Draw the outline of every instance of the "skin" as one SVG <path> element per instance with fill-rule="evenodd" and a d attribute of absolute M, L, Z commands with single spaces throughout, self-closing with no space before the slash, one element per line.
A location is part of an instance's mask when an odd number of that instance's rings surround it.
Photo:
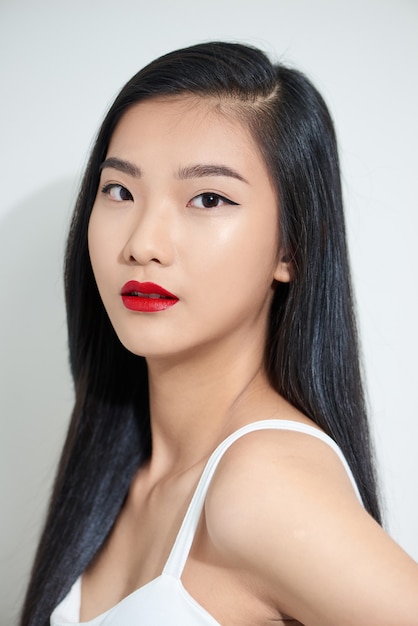
<path fill-rule="evenodd" d="M 236 429 L 255 420 L 275 418 L 312 423 L 270 388 L 262 365 L 267 316 L 276 283 L 291 280 L 291 270 L 279 242 L 277 197 L 261 155 L 247 129 L 231 114 L 220 114 L 213 101 L 183 97 L 138 103 L 123 116 L 112 138 L 106 158 L 119 159 L 104 167 L 89 226 L 89 251 L 100 294 L 119 338 L 129 350 L 146 357 L 149 371 L 153 453 L 150 462 L 139 470 L 109 540 L 82 578 L 81 620 L 92 619 L 161 573 L 204 465 L 214 448 Z M 236 442 L 224 456 L 212 482 L 194 542 L 182 578 L 186 590 L 224 626 L 240 626 L 301 623 L 311 626 L 377 625 L 410 626 L 418 616 L 418 566 L 366 515 L 336 454 L 323 442 L 299 433 L 270 431 L 253 433 Z M 180 298 L 176 305 L 161 313 L 136 313 L 124 308 L 119 292 L 128 279 L 157 283 Z M 203 171 L 195 165 L 226 166 L 236 174 Z"/>

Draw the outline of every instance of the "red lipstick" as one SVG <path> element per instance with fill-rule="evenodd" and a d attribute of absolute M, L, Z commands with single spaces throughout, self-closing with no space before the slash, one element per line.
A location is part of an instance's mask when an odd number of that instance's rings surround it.
<path fill-rule="evenodd" d="M 121 295 L 124 306 L 129 310 L 148 313 L 162 311 L 174 306 L 178 301 L 177 297 L 160 286 L 151 282 L 146 282 L 142 283 L 135 281 L 129 281 L 121 288 Z"/>

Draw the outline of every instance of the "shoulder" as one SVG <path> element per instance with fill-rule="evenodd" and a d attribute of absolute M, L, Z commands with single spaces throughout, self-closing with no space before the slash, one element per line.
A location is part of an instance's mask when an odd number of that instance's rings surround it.
<path fill-rule="evenodd" d="M 418 609 L 416 594 L 418 571 L 415 564 L 383 531 L 365 511 L 358 499 L 346 470 L 338 454 L 327 443 L 308 434 L 283 430 L 267 430 L 248 433 L 233 444 L 221 460 L 207 495 L 205 513 L 207 532 L 212 545 L 227 567 L 248 572 L 273 607 L 295 617 L 303 623 L 322 624 L 368 624 L 381 615 L 383 624 L 388 623 L 400 598 L 404 598 L 405 613 L 409 620 L 411 607 Z M 398 624 L 409 623 L 397 614 Z M 341 616 L 341 610 L 346 611 L 347 620 Z M 370 580 L 374 580 L 373 589 L 369 589 Z"/>
<path fill-rule="evenodd" d="M 268 429 L 247 433 L 235 442 L 224 455 L 214 476 L 206 501 L 206 513 L 215 537 L 233 543 L 247 540 L 251 534 L 281 528 L 285 531 L 290 525 L 294 530 L 296 520 L 318 517 L 318 521 L 334 507 L 345 505 L 352 510 L 362 510 L 350 478 L 340 457 L 330 444 L 310 434 L 285 430 Z"/>

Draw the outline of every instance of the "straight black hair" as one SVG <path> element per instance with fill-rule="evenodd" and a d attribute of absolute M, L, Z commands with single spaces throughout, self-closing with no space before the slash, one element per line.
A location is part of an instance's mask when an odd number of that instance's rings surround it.
<path fill-rule="evenodd" d="M 289 284 L 278 284 L 270 311 L 269 330 L 265 348 L 265 366 L 272 386 L 334 439 L 341 448 L 353 472 L 367 511 L 381 522 L 363 391 L 346 241 L 338 156 L 333 124 L 322 97 L 302 73 L 281 64 L 272 64 L 260 50 L 241 44 L 215 42 L 196 45 L 162 56 L 135 75 L 120 92 L 101 126 L 83 180 L 72 221 L 66 253 L 65 282 L 71 370 L 74 380 L 76 399 L 66 443 L 61 458 L 43 534 L 37 551 L 20 626 L 47 626 L 52 611 L 100 549 L 108 535 L 126 497 L 134 473 L 151 453 L 146 360 L 127 351 L 119 342 L 104 309 L 94 279 L 88 253 L 87 229 L 98 186 L 100 165 L 104 160 L 113 131 L 124 113 L 134 104 L 150 98 L 186 95 L 212 99 L 222 114 L 233 115 L 249 128 L 262 153 L 277 191 L 279 237 L 291 260 L 292 280 Z"/>

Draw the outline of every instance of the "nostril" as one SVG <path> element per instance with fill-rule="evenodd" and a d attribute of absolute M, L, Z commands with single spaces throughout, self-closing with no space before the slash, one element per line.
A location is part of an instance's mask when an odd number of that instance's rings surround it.
<path fill-rule="evenodd" d="M 135 256 L 131 255 L 129 257 L 129 263 L 131 264 L 135 264 L 139 263 L 139 262 Z M 154 257 L 150 259 L 149 262 L 153 262 L 159 264 L 161 264 L 161 260 L 156 257 Z"/>

